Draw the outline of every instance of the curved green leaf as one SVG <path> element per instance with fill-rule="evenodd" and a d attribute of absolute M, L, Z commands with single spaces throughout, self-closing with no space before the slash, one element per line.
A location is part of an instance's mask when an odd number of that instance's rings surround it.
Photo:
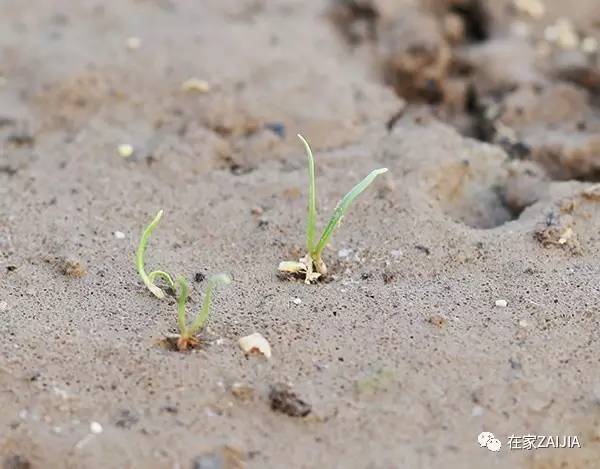
<path fill-rule="evenodd" d="M 360 182 L 349 192 L 344 197 L 337 205 L 333 215 L 323 232 L 317 246 L 310 254 L 316 259 L 320 259 L 322 252 L 326 245 L 330 237 L 349 207 L 353 200 L 365 190 L 375 179 L 379 175 L 388 171 L 387 167 L 374 170 Z"/>
<path fill-rule="evenodd" d="M 150 236 L 158 224 L 163 214 L 163 210 L 160 210 L 155 217 L 143 232 L 136 252 L 136 265 L 139 274 L 147 288 L 158 298 L 164 298 L 165 294 L 160 288 L 153 283 L 153 278 L 159 275 L 164 277 L 173 289 L 174 284 L 173 281 L 169 275 L 161 271 L 152 272 L 149 277 L 145 270 L 145 252 Z"/>

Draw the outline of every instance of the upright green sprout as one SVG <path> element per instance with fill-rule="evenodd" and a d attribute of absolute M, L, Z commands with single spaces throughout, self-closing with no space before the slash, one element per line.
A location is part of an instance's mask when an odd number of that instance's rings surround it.
<path fill-rule="evenodd" d="M 170 274 L 160 270 L 153 271 L 149 274 L 146 274 L 144 257 L 148 241 L 152 233 L 158 224 L 163 214 L 163 210 L 160 210 L 155 217 L 143 232 L 136 253 L 136 265 L 139 274 L 147 288 L 157 297 L 163 299 L 165 295 L 162 289 L 155 285 L 154 281 L 157 277 L 161 277 L 165 279 L 171 289 L 175 291 L 175 285 Z"/>
<path fill-rule="evenodd" d="M 314 160 L 311 149 L 305 138 L 298 134 L 305 147 L 308 159 L 309 190 L 308 199 L 308 211 L 306 235 L 307 239 L 307 254 L 297 262 L 285 261 L 280 263 L 279 270 L 284 272 L 297 274 L 301 273 L 305 274 L 305 283 L 311 283 L 327 273 L 327 268 L 322 259 L 322 253 L 329 239 L 354 199 L 366 189 L 375 179 L 379 175 L 387 172 L 387 168 L 383 168 L 374 170 L 348 192 L 337 205 L 333 215 L 324 230 L 318 242 L 315 245 L 316 219 L 317 214 L 316 207 L 316 194 Z"/>
<path fill-rule="evenodd" d="M 205 292 L 202 307 L 189 327 L 186 318 L 185 308 L 188 296 L 188 287 L 187 282 L 184 277 L 178 275 L 177 279 L 179 286 L 179 294 L 177 299 L 179 336 L 177 338 L 177 347 L 181 352 L 198 345 L 198 340 L 195 335 L 202 329 L 208 318 L 210 311 L 212 293 L 215 287 L 219 284 L 227 284 L 231 283 L 230 277 L 225 274 L 218 274 L 209 279 Z"/>

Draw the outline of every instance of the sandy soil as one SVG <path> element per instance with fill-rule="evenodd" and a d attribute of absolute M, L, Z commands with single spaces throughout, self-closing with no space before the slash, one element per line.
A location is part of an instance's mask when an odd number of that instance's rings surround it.
<path fill-rule="evenodd" d="M 600 39 L 600 11 L 595 0 L 544 0 L 542 16 L 529 2 L 460 0 L 387 1 L 211 0 L 36 1 L 0 0 L 0 452 L 4 468 L 536 468 L 600 468 L 600 327 L 598 254 L 600 243 L 600 74 L 593 39 Z M 161 207 L 166 213 L 149 246 L 147 263 L 189 277 L 228 271 L 235 282 L 217 292 L 203 348 L 184 354 L 160 347 L 162 336 L 176 331 L 175 300 L 151 297 L 136 274 L 133 257 L 142 228 Z M 321 226 L 341 196 L 370 170 L 384 165 L 391 169 L 355 202 L 324 256 L 332 271 L 327 281 L 312 285 L 278 277 L 277 264 L 303 254 L 306 196 L 306 161 L 297 131 L 309 138 L 315 152 Z M 581 449 L 509 450 L 509 435 L 578 435 Z M 303 418 L 271 410 L 270 388 L 284 382 L 312 411 Z M 273 359 L 243 355 L 237 339 L 258 330 L 272 345 Z M 497 454 L 479 446 L 477 434 L 491 431 L 504 445 Z M 181 84 L 193 76 L 211 85 L 207 93 L 182 91 Z M 197 308 L 205 282 L 192 282 L 192 308 Z M 121 143 L 134 145 L 134 155 L 123 159 L 116 150 Z"/>

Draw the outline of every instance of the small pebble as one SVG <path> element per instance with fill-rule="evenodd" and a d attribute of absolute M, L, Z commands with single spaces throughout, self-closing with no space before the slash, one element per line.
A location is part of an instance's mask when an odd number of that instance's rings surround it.
<path fill-rule="evenodd" d="M 540 0 L 514 0 L 515 7 L 520 11 L 530 16 L 535 19 L 541 18 L 545 13 L 545 7 L 544 3 Z"/>
<path fill-rule="evenodd" d="M 572 237 L 574 233 L 572 229 L 573 228 L 568 227 L 565 231 L 561 236 L 558 241 L 558 243 L 562 245 L 567 243 L 568 240 Z"/>
<path fill-rule="evenodd" d="M 125 234 L 123 232 L 119 231 L 115 231 L 113 234 L 116 239 L 123 239 L 125 238 Z"/>
<path fill-rule="evenodd" d="M 296 305 L 300 305 L 302 302 L 300 298 L 295 298 L 291 301 Z"/>
<path fill-rule="evenodd" d="M 132 156 L 134 151 L 132 145 L 123 143 L 125 144 L 122 144 L 118 145 L 117 150 L 119 155 L 123 158 L 128 158 Z"/>
<path fill-rule="evenodd" d="M 264 212 L 263 208 L 259 206 L 256 206 L 251 209 L 251 213 L 258 216 L 262 215 Z"/>
<path fill-rule="evenodd" d="M 353 252 L 352 249 L 344 248 L 345 249 L 340 249 L 338 252 L 338 257 L 345 259 L 349 257 L 352 253 Z"/>
<path fill-rule="evenodd" d="M 266 128 L 274 133 L 281 138 L 285 138 L 286 134 L 286 129 L 284 124 L 282 123 L 275 122 L 271 123 L 267 123 L 265 124 L 265 128 Z"/>
<path fill-rule="evenodd" d="M 93 421 L 90 424 L 90 431 L 94 434 L 100 434 L 103 432 L 103 428 L 101 424 L 97 422 Z"/>
<path fill-rule="evenodd" d="M 498 307 L 503 307 L 501 308 L 507 307 L 508 303 L 507 300 L 501 299 L 497 300 L 496 299 L 495 305 Z"/>
<path fill-rule="evenodd" d="M 254 354 L 261 354 L 270 359 L 272 354 L 270 344 L 260 333 L 256 333 L 240 338 L 238 342 L 240 347 L 247 355 Z"/>
<path fill-rule="evenodd" d="M 530 327 L 529 326 L 529 322 L 526 320 L 523 319 L 519 320 L 519 327 L 524 328 Z"/>
<path fill-rule="evenodd" d="M 403 254 L 402 250 L 398 249 L 390 251 L 390 254 L 392 257 L 397 258 L 401 257 Z"/>
<path fill-rule="evenodd" d="M 208 82 L 204 80 L 196 78 L 191 78 L 185 81 L 184 81 L 181 87 L 183 91 L 187 92 L 208 93 L 210 90 L 210 86 Z"/>
<path fill-rule="evenodd" d="M 5 301 L 0 301 L 0 311 L 6 311 L 8 308 L 8 303 Z"/>
<path fill-rule="evenodd" d="M 133 36 L 128 38 L 127 37 L 126 44 L 127 48 L 131 50 L 136 50 L 140 48 L 141 44 L 141 39 L 138 37 Z"/>
<path fill-rule="evenodd" d="M 579 43 L 579 37 L 573 26 L 572 22 L 566 18 L 559 18 L 556 23 L 545 28 L 544 33 L 545 39 L 549 42 L 557 43 L 562 49 L 574 49 L 578 47 Z"/>

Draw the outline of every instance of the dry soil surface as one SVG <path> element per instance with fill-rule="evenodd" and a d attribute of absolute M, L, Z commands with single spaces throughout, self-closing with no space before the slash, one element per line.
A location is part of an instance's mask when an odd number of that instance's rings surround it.
<path fill-rule="evenodd" d="M 388 1 L 214 0 L 0 1 L 0 451 L 3 468 L 536 468 L 600 468 L 600 187 L 600 70 L 597 62 L 600 18 L 597 0 L 488 1 L 470 0 Z M 153 298 L 137 276 L 133 257 L 142 229 L 160 208 L 166 212 L 149 244 L 147 263 L 190 278 L 193 293 L 189 311 L 198 309 L 207 275 L 230 272 L 232 285 L 218 289 L 201 348 L 183 354 L 160 346 L 161 338 L 176 331 L 176 300 Z M 341 195 L 371 170 L 382 165 L 390 169 L 354 203 L 324 254 L 331 275 L 313 286 L 277 275 L 278 262 L 303 256 L 307 189 L 306 158 L 296 132 L 306 135 L 316 155 L 319 225 L 323 227 Z M 577 435 L 581 449 L 509 449 L 511 435 Z M 243 355 L 237 339 L 257 331 L 272 344 L 273 358 Z M 477 434 L 490 431 L 503 443 L 498 453 L 478 446 Z M 291 404 L 272 399 L 272 386 L 289 385 Z M 181 89 L 190 77 L 207 82 L 196 89 Z M 130 143 L 134 153 L 125 159 L 116 149 Z"/>

